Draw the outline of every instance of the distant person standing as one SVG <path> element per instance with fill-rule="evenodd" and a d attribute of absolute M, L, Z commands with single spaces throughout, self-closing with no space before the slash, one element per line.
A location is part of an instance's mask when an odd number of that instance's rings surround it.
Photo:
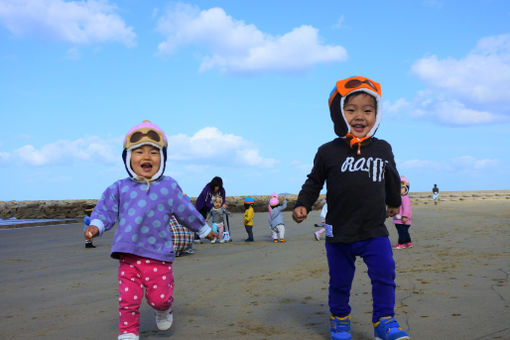
<path fill-rule="evenodd" d="M 408 195 L 410 187 L 410 181 L 405 177 L 401 175 L 401 195 L 402 203 L 399 210 L 398 214 L 393 217 L 393 223 L 394 223 L 398 233 L 398 243 L 392 248 L 397 250 L 399 249 L 412 248 L 413 246 L 410 235 L 409 230 L 411 226 L 411 222 L 412 212 L 411 203 L 410 199 Z"/>
<path fill-rule="evenodd" d="M 439 199 L 439 187 L 438 189 L 437 184 L 434 184 L 434 187 L 432 189 L 432 198 L 434 201 L 434 203 L 436 206 Z"/>
<path fill-rule="evenodd" d="M 283 202 L 284 203 L 280 204 L 279 199 L 276 197 L 271 198 L 269 203 L 271 207 L 270 216 L 270 226 L 272 237 L 274 244 L 279 242 L 284 243 L 286 242 L 284 235 L 285 235 L 285 228 L 284 221 L 282 213 L 287 207 L 287 202 L 286 198 L 283 198 Z"/>
<path fill-rule="evenodd" d="M 245 229 L 248 235 L 248 238 L 244 241 L 247 242 L 252 242 L 254 241 L 253 232 L 253 227 L 254 221 L 253 223 L 254 211 L 253 207 L 254 205 L 254 200 L 252 197 L 249 196 L 244 199 L 244 205 L 245 211 L 243 217 L 243 223 L 245 227 Z"/>
<path fill-rule="evenodd" d="M 209 212 L 206 219 L 206 223 L 210 220 L 213 231 L 218 234 L 218 239 L 214 238 L 210 243 L 216 243 L 217 240 L 221 243 L 227 242 L 223 238 L 225 223 L 225 216 L 232 215 L 228 210 L 221 206 L 222 204 L 222 196 L 216 196 L 214 200 L 214 206 Z"/>

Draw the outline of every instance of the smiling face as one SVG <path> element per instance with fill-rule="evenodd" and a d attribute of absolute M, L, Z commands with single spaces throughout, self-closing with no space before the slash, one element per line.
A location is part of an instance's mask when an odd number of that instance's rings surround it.
<path fill-rule="evenodd" d="M 356 93 L 346 98 L 343 109 L 345 118 L 350 127 L 350 131 L 352 135 L 358 138 L 365 137 L 375 125 L 376 117 L 376 101 L 374 97 L 365 93 Z"/>
<path fill-rule="evenodd" d="M 131 155 L 131 160 L 130 162 L 131 168 L 135 173 L 137 175 L 143 177 L 147 179 L 151 179 L 159 170 L 161 165 L 161 155 L 159 149 L 151 145 L 144 145 L 132 150 Z"/>

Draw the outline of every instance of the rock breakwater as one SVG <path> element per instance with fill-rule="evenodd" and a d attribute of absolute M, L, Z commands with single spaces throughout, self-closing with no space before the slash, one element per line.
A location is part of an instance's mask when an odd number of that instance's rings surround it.
<path fill-rule="evenodd" d="M 85 214 L 87 209 L 94 207 L 98 201 L 91 199 L 84 199 L 80 200 L 51 200 L 29 201 L 10 201 L 0 202 L 0 219 L 14 218 L 21 219 L 49 219 L 82 218 Z M 440 201 L 492 200 L 499 199 L 510 199 L 510 190 L 497 190 L 493 191 L 454 191 L 440 193 Z M 246 196 L 229 196 L 226 203 L 232 213 L 237 213 L 244 212 L 244 200 Z M 410 196 L 413 205 L 424 204 L 432 204 L 431 194 L 427 192 L 411 192 Z M 254 208 L 256 212 L 266 212 L 268 203 L 270 196 L 253 196 L 255 201 Z M 284 196 L 288 201 L 288 206 L 287 210 L 291 210 L 294 206 L 298 195 L 286 195 Z M 315 210 L 321 208 L 326 195 L 320 195 L 313 207 Z M 195 203 L 196 198 L 192 198 L 192 202 Z"/>

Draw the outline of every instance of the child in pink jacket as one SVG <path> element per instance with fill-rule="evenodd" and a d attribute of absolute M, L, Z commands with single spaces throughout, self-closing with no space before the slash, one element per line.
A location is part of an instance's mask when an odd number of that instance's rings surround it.
<path fill-rule="evenodd" d="M 399 249 L 412 248 L 413 246 L 409 232 L 409 229 L 411 225 L 411 220 L 412 214 L 411 203 L 410 199 L 408 195 L 410 186 L 409 180 L 405 177 L 401 175 L 401 193 L 402 203 L 400 207 L 399 213 L 393 217 L 393 222 L 395 225 L 399 235 L 398 242 L 392 249 Z"/>

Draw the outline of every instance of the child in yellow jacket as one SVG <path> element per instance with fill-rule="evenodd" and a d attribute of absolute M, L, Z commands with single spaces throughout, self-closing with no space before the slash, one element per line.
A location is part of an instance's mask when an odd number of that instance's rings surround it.
<path fill-rule="evenodd" d="M 252 242 L 254 241 L 253 234 L 253 223 L 254 211 L 253 207 L 254 203 L 254 199 L 251 197 L 246 197 L 244 201 L 245 213 L 244 211 L 243 221 L 248 237 L 245 241 L 246 242 Z"/>

